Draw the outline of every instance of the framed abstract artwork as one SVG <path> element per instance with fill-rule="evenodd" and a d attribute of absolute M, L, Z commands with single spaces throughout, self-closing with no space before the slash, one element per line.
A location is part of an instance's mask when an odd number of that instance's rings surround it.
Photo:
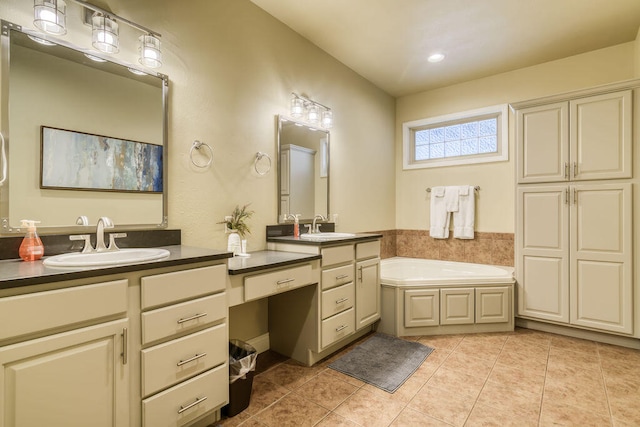
<path fill-rule="evenodd" d="M 47 189 L 163 193 L 163 146 L 140 142 L 49 127 L 41 126 L 41 151 L 40 188 Z"/>

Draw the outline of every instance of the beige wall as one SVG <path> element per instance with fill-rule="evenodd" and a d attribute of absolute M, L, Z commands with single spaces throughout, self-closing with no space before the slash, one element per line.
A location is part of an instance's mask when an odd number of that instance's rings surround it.
<path fill-rule="evenodd" d="M 634 78 L 634 41 L 624 44 L 502 74 L 443 88 L 398 98 L 396 110 L 396 229 L 429 229 L 429 197 L 424 189 L 438 185 L 457 185 L 466 184 L 481 186 L 476 204 L 476 230 L 484 232 L 514 232 L 514 154 L 513 137 L 510 137 L 509 161 L 496 163 L 403 171 L 402 166 L 402 123 L 409 121 L 479 108 L 487 106 L 510 103 Z M 513 121 L 510 117 L 510 134 L 513 128 Z"/>
<path fill-rule="evenodd" d="M 250 251 L 265 248 L 265 225 L 276 223 L 278 201 L 276 171 L 275 114 L 287 114 L 291 91 L 298 92 L 333 108 L 335 125 L 331 132 L 331 212 L 339 214 L 338 229 L 346 231 L 360 231 L 393 228 L 395 223 L 393 144 L 395 100 L 301 37 L 247 0 L 194 0 L 187 2 L 171 0 L 110 0 L 103 2 L 116 13 L 162 33 L 164 64 L 160 71 L 170 77 L 169 114 L 169 227 L 182 229 L 183 244 L 226 249 L 226 239 L 222 225 L 216 224 L 238 204 L 250 203 L 256 213 L 251 221 L 252 231 L 248 245 Z M 20 0 L 7 0 L 0 3 L 0 17 L 32 29 L 32 5 Z M 213 146 L 215 157 L 213 167 L 207 170 L 197 169 L 190 164 L 188 155 L 192 142 L 197 139 Z M 275 162 L 272 172 L 261 177 L 252 170 L 256 151 L 267 152 Z M 71 13 L 68 37 L 75 43 L 81 43 L 79 33 L 84 32 L 90 39 L 90 29 L 73 24 L 76 17 Z M 136 60 L 124 46 L 119 57 L 132 62 Z M 126 25 L 121 25 L 121 31 L 128 31 Z M 69 2 L 68 9 L 75 7 L 75 3 Z"/>
<path fill-rule="evenodd" d="M 640 27 L 635 41 L 634 70 L 634 74 L 636 78 L 640 78 Z"/>

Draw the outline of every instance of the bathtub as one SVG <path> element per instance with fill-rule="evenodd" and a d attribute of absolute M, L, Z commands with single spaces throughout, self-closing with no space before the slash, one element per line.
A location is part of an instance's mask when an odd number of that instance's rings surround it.
<path fill-rule="evenodd" d="M 400 257 L 395 257 L 382 260 L 380 269 L 381 281 L 384 284 L 406 287 L 424 286 L 432 284 L 439 285 L 455 285 L 495 283 L 513 283 L 513 268 L 480 264 Z"/>
<path fill-rule="evenodd" d="M 510 331 L 514 329 L 514 268 L 468 263 L 410 258 L 395 257 L 382 260 L 380 269 L 381 283 L 381 320 L 378 328 L 380 332 L 398 336 L 408 336 Z"/>

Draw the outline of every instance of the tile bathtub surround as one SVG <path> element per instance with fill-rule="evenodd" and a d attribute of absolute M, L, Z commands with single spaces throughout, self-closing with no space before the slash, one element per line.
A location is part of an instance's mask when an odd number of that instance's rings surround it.
<path fill-rule="evenodd" d="M 409 337 L 436 349 L 415 372 L 393 395 L 326 367 L 327 365 L 359 343 L 355 343 L 313 367 L 302 366 L 291 360 L 275 360 L 275 364 L 254 377 L 253 393 L 249 407 L 235 417 L 223 420 L 219 424 L 227 427 L 238 426 L 482 426 L 490 425 L 533 426 L 567 425 L 572 426 L 640 426 L 640 351 L 524 329 L 509 333 Z"/>
<path fill-rule="evenodd" d="M 447 239 L 434 239 L 430 237 L 428 230 L 388 230 L 375 232 L 383 235 L 381 250 L 381 258 L 387 258 L 396 256 L 466 262 L 506 266 L 514 266 L 514 235 L 510 233 L 499 233 L 475 232 L 475 239 L 469 240 L 456 239 L 451 236 Z"/>

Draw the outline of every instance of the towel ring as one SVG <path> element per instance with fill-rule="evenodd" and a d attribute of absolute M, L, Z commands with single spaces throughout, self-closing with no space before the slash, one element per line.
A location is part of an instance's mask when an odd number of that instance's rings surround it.
<path fill-rule="evenodd" d="M 263 176 L 267 174 L 270 170 L 272 166 L 272 161 L 270 157 L 267 153 L 259 152 L 257 152 L 256 155 L 254 162 L 254 168 L 257 174 Z M 268 161 L 268 165 L 265 170 L 261 171 L 260 172 L 258 164 L 265 156 Z"/>
<path fill-rule="evenodd" d="M 212 163 L 213 159 L 213 149 L 207 144 L 197 140 L 196 139 L 193 143 L 189 153 L 190 159 L 193 165 L 199 168 L 205 168 L 209 167 Z M 195 150 L 199 150 L 203 147 L 205 147 L 209 150 L 210 158 L 206 164 L 198 164 L 194 159 L 193 155 Z"/>

